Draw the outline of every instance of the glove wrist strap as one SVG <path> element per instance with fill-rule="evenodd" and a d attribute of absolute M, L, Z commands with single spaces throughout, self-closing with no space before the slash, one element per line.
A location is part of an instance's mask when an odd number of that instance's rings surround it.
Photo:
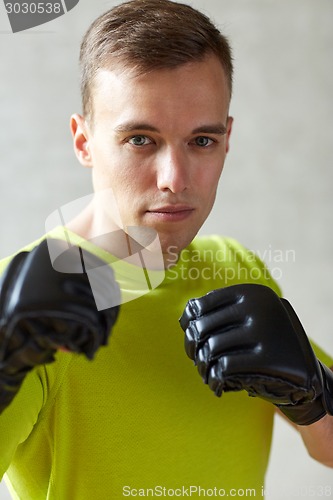
<path fill-rule="evenodd" d="M 309 425 L 323 418 L 326 414 L 333 415 L 333 373 L 329 368 L 318 361 L 320 367 L 322 378 L 322 392 L 314 401 L 297 405 L 277 405 L 284 414 L 294 423 L 298 425 Z"/>

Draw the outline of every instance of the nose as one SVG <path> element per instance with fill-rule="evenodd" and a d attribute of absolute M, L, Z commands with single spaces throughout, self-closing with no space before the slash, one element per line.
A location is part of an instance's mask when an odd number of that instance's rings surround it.
<path fill-rule="evenodd" d="M 190 171 L 189 159 L 188 158 L 185 151 L 180 148 L 172 148 L 170 147 L 161 153 L 157 159 L 156 176 L 157 174 L 157 186 L 160 191 L 169 191 L 176 194 L 184 191 L 189 187 Z"/>

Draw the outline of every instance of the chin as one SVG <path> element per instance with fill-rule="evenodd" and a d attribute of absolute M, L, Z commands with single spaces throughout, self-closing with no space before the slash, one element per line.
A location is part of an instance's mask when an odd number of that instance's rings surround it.
<path fill-rule="evenodd" d="M 159 234 L 159 237 L 162 251 L 164 255 L 173 254 L 177 254 L 177 255 L 191 243 L 197 233 L 187 236 L 185 235 L 181 235 L 178 237 L 174 235 L 167 235 Z"/>

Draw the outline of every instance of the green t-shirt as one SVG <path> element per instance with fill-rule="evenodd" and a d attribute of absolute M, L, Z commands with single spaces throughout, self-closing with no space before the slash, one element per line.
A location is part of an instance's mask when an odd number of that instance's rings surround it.
<path fill-rule="evenodd" d="M 191 496 L 195 498 L 224 490 L 234 495 L 236 490 L 254 489 L 260 497 L 269 456 L 273 424 L 274 406 L 257 398 L 249 398 L 245 392 L 227 393 L 218 399 L 203 383 L 184 350 L 184 335 L 178 322 L 187 300 L 217 288 L 243 282 L 257 282 L 271 287 L 279 294 L 279 289 L 262 263 L 234 240 L 213 236 L 196 238 L 182 254 L 176 266 L 167 271 L 163 282 L 154 290 L 122 305 L 120 314 L 108 346 L 100 349 L 92 362 L 80 356 L 58 351 L 56 362 L 33 370 L 26 378 L 17 396 L 0 417 L 0 476 L 7 470 L 6 479 L 15 498 L 23 500 L 65 500 L 118 499 L 136 496 Z M 106 253 L 86 242 L 87 247 L 106 260 Z M 126 295 L 126 272 L 118 278 Z M 329 357 L 317 351 L 324 363 L 333 364 Z M 79 239 L 72 235 L 72 241 Z"/>

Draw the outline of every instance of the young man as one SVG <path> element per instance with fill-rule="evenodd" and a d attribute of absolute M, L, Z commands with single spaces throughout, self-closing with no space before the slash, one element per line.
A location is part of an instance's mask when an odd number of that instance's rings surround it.
<path fill-rule="evenodd" d="M 0 308 L 1 318 L 3 412 L 0 416 L 1 475 L 7 471 L 7 479 L 19 499 L 80 499 L 158 495 L 193 496 L 214 490 L 234 494 L 239 490 L 251 489 L 260 495 L 269 456 L 274 412 L 277 406 L 299 429 L 312 457 L 333 466 L 332 376 L 326 365 L 333 366 L 333 360 L 315 346 L 315 356 L 290 305 L 277 296 L 281 293 L 264 265 L 235 241 L 216 236 L 196 238 L 196 234 L 210 213 L 229 146 L 232 123 L 229 108 L 232 86 L 232 61 L 228 42 L 205 16 L 188 6 L 164 0 L 135 0 L 118 6 L 96 20 L 86 34 L 81 49 L 83 114 L 72 115 L 71 124 L 75 152 L 80 162 L 91 169 L 96 198 L 65 229 L 57 228 L 50 236 L 63 240 L 65 235 L 99 264 L 123 257 L 112 229 L 126 228 L 144 227 L 158 232 L 165 269 L 164 281 L 149 293 L 121 305 L 119 316 L 117 307 L 95 311 L 86 276 L 54 272 L 47 258 L 47 247 L 38 241 L 26 248 L 33 251 L 4 261 Z M 92 363 L 81 356 L 59 350 L 51 361 L 58 345 L 93 356 L 112 328 L 112 337 L 108 346 L 98 351 Z M 122 293 L 126 293 L 136 267 L 129 262 L 118 280 Z M 188 356 L 194 359 L 205 382 L 221 399 L 215 397 L 202 383 L 185 354 L 178 317 L 185 332 L 185 345 Z M 102 193 L 112 190 L 119 217 L 115 218 L 114 205 Z M 109 286 L 108 294 L 117 295 L 116 287 Z"/>

